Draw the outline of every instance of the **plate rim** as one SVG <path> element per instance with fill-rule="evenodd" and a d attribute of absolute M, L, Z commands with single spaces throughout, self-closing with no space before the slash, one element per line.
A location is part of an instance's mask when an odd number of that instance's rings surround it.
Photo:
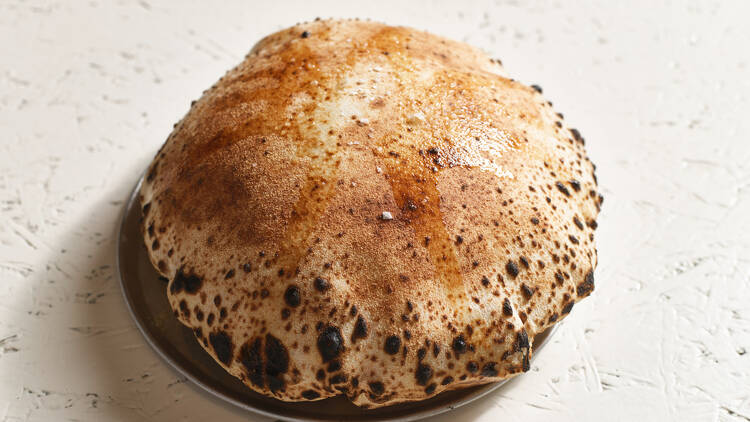
<path fill-rule="evenodd" d="M 121 212 L 117 232 L 115 250 L 115 258 L 116 276 L 126 307 L 131 318 L 151 349 L 174 371 L 200 388 L 201 392 L 207 393 L 223 402 L 229 403 L 237 408 L 267 417 L 288 421 L 323 422 L 334 421 L 339 419 L 299 417 L 292 417 L 258 408 L 224 394 L 199 379 L 160 348 L 152 334 L 143 324 L 133 308 L 133 299 L 126 289 L 121 270 L 122 266 L 121 259 L 122 238 L 126 225 L 128 216 L 134 206 L 145 177 L 145 170 L 130 193 Z M 485 384 L 477 392 L 448 404 L 444 404 L 431 408 L 422 410 L 418 409 L 404 417 L 384 418 L 378 420 L 404 422 L 418 420 L 439 415 L 469 404 L 488 395 L 515 377 L 511 377 L 494 383 Z M 560 322 L 550 327 L 548 333 L 534 349 L 538 351 L 546 344 L 559 328 Z M 537 354 L 533 353 L 531 359 Z"/>

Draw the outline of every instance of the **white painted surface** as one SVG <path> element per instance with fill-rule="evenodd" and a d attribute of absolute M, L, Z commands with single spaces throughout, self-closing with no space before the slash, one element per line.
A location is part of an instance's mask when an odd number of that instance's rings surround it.
<path fill-rule="evenodd" d="M 744 1 L 658 2 L 509 1 L 490 3 L 379 1 L 366 2 L 230 2 L 223 4 L 76 1 L 55 3 L 2 1 L 0 10 L 0 421 L 260 420 L 209 397 L 183 381 L 148 348 L 127 313 L 113 274 L 115 230 L 124 200 L 138 176 L 193 99 L 239 61 L 261 35 L 316 16 L 359 16 L 421 28 L 475 44 L 502 59 L 510 73 L 524 82 L 541 84 L 560 112 L 584 134 L 606 198 L 597 237 L 600 253 L 596 293 L 579 305 L 529 371 L 499 393 L 439 420 L 526 421 L 539 420 L 750 421 L 750 117 L 750 3 Z"/>

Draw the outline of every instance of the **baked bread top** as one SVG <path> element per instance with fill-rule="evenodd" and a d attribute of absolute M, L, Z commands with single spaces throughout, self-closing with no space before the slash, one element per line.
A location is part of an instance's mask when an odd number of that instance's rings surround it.
<path fill-rule="evenodd" d="M 567 126 L 539 91 L 508 78 L 500 63 L 470 46 L 416 30 L 362 21 L 323 20 L 299 25 L 265 37 L 240 64 L 205 92 L 176 127 L 151 164 L 140 191 L 144 236 L 152 263 L 170 281 L 166 292 L 176 315 L 221 366 L 256 391 L 287 401 L 314 400 L 344 394 L 357 405 L 371 407 L 427 398 L 442 391 L 496 381 L 527 370 L 533 337 L 565 316 L 594 286 L 596 217 L 602 200 L 580 134 Z"/>

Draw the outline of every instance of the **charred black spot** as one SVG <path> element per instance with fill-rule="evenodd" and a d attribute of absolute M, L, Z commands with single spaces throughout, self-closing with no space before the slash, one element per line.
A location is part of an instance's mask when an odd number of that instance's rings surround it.
<path fill-rule="evenodd" d="M 260 338 L 256 338 L 252 343 L 248 342 L 243 345 L 240 351 L 239 361 L 245 368 L 248 377 L 253 384 L 259 387 L 263 387 L 264 383 L 263 376 L 263 360 L 261 354 L 261 342 Z"/>
<path fill-rule="evenodd" d="M 503 302 L 503 313 L 504 315 L 509 317 L 513 315 L 513 309 L 511 304 L 508 298 L 505 298 Z"/>
<path fill-rule="evenodd" d="M 428 394 L 433 394 L 436 389 L 436 385 L 437 384 L 433 383 L 426 388 L 425 389 L 425 393 Z"/>
<path fill-rule="evenodd" d="M 584 281 L 577 286 L 577 293 L 580 298 L 589 294 L 593 291 L 594 287 L 594 280 L 593 271 L 590 270 L 586 275 Z"/>
<path fill-rule="evenodd" d="M 574 244 L 579 244 L 579 240 L 573 235 L 569 235 L 569 240 Z"/>
<path fill-rule="evenodd" d="M 433 355 L 436 357 L 440 354 L 441 348 L 437 343 L 434 343 L 433 346 Z"/>
<path fill-rule="evenodd" d="M 147 216 L 149 212 L 151 207 L 151 203 L 150 202 L 143 205 L 142 210 L 142 214 L 145 218 Z"/>
<path fill-rule="evenodd" d="M 375 382 L 371 382 L 368 384 L 370 388 L 371 393 L 376 396 L 381 396 L 384 392 L 384 386 L 382 382 L 376 381 Z"/>
<path fill-rule="evenodd" d="M 566 186 L 561 182 L 557 181 L 555 184 L 555 185 L 560 192 L 569 197 L 570 195 L 570 193 Z"/>
<path fill-rule="evenodd" d="M 269 386 L 272 392 L 284 389 L 284 383 L 282 375 L 288 371 L 289 361 L 289 355 L 286 348 L 279 339 L 267 333 L 265 340 L 265 351 L 266 361 L 265 370 Z"/>
<path fill-rule="evenodd" d="M 467 363 L 466 368 L 470 373 L 474 373 L 478 371 L 478 365 L 475 361 L 471 361 Z"/>
<path fill-rule="evenodd" d="M 557 280 L 558 285 L 562 285 L 564 281 L 564 277 L 561 272 L 557 271 L 555 274 L 556 282 Z"/>
<path fill-rule="evenodd" d="M 251 272 L 251 265 L 249 263 L 245 263 L 243 266 L 243 269 L 245 273 L 247 273 Z"/>
<path fill-rule="evenodd" d="M 521 287 L 521 292 L 523 296 L 526 300 L 528 300 L 533 296 L 534 292 L 534 290 L 524 283 L 523 283 Z"/>
<path fill-rule="evenodd" d="M 334 360 L 330 362 L 326 370 L 330 373 L 333 372 L 335 372 L 341 369 L 341 362 L 338 360 Z"/>
<path fill-rule="evenodd" d="M 522 255 L 519 259 L 520 262 L 524 268 L 528 269 L 529 267 L 529 262 L 527 258 L 523 256 Z"/>
<path fill-rule="evenodd" d="M 574 302 L 571 301 L 571 302 L 566 303 L 563 308 L 562 311 L 563 314 L 567 314 L 570 313 L 574 305 Z"/>
<path fill-rule="evenodd" d="M 232 269 L 228 271 L 225 276 L 225 279 L 229 279 L 233 278 L 235 274 L 235 270 L 233 269 Z"/>
<path fill-rule="evenodd" d="M 538 218 L 534 217 L 531 218 L 531 223 L 535 225 L 538 225 L 540 221 Z"/>
<path fill-rule="evenodd" d="M 209 314 L 206 320 L 207 323 L 210 327 L 213 323 L 215 318 L 215 315 L 212 313 L 209 313 Z"/>
<path fill-rule="evenodd" d="M 232 350 L 233 352 L 233 345 L 231 337 L 224 331 L 209 333 L 209 341 L 219 361 L 228 366 L 231 362 L 233 357 Z"/>
<path fill-rule="evenodd" d="M 524 329 L 517 334 L 517 340 L 519 348 L 524 349 L 528 349 L 529 347 L 529 341 L 527 332 Z"/>
<path fill-rule="evenodd" d="M 330 384 L 338 384 L 345 383 L 347 380 L 347 376 L 343 374 L 337 374 L 330 378 Z"/>
<path fill-rule="evenodd" d="M 308 38 L 310 36 L 310 32 L 306 31 L 303 31 L 300 36 L 300 37 L 304 39 L 304 38 Z"/>
<path fill-rule="evenodd" d="M 428 381 L 432 378 L 433 374 L 433 369 L 429 365 L 423 364 L 419 364 L 416 370 L 415 375 L 418 384 L 423 386 L 426 385 Z"/>
<path fill-rule="evenodd" d="M 385 352 L 391 355 L 395 355 L 400 350 L 401 342 L 400 338 L 395 335 L 391 335 L 386 338 L 384 348 Z"/>
<path fill-rule="evenodd" d="M 498 371 L 495 366 L 496 366 L 496 362 L 489 362 L 491 363 L 486 363 L 482 368 L 481 375 L 487 377 L 495 377 L 498 375 Z"/>
<path fill-rule="evenodd" d="M 289 307 L 295 308 L 300 305 L 301 300 L 301 296 L 300 291 L 298 287 L 294 285 L 290 285 L 286 290 L 284 296 L 285 301 Z"/>
<path fill-rule="evenodd" d="M 506 264 L 505 268 L 507 272 L 511 277 L 515 278 L 519 273 L 519 269 L 516 263 L 511 260 L 509 260 Z"/>
<path fill-rule="evenodd" d="M 465 339 L 462 335 L 458 335 L 458 336 L 454 338 L 452 344 L 452 348 L 455 354 L 458 355 L 465 353 L 467 349 L 467 345 Z"/>
<path fill-rule="evenodd" d="M 187 304 L 185 300 L 181 300 L 179 303 L 179 308 L 184 318 L 189 318 L 190 316 L 190 311 L 187 306 Z"/>
<path fill-rule="evenodd" d="M 362 316 L 358 316 L 358 317 L 353 329 L 351 337 L 351 341 L 354 343 L 358 339 L 367 337 L 367 326 L 366 322 Z"/>
<path fill-rule="evenodd" d="M 574 216 L 573 219 L 574 224 L 575 224 L 578 229 L 583 230 L 584 227 L 583 224 L 577 216 Z"/>
<path fill-rule="evenodd" d="M 325 372 L 323 369 L 319 369 L 316 374 L 316 379 L 320 381 L 322 381 L 324 378 L 325 380 Z"/>
<path fill-rule="evenodd" d="M 186 274 L 184 271 L 184 267 L 180 267 L 175 276 L 170 287 L 170 292 L 173 294 L 177 293 L 183 290 L 187 293 L 194 294 L 198 292 L 202 285 L 202 279 L 194 274 Z"/>
<path fill-rule="evenodd" d="M 343 341 L 339 328 L 329 325 L 322 331 L 317 340 L 317 346 L 322 358 L 323 362 L 328 362 L 336 358 L 344 350 Z"/>
<path fill-rule="evenodd" d="M 524 353 L 523 357 L 522 366 L 523 371 L 525 372 L 529 371 L 530 367 L 529 357 L 529 353 L 528 350 Z"/>
<path fill-rule="evenodd" d="M 598 226 L 597 222 L 594 220 L 589 220 L 587 223 L 587 224 L 591 229 L 595 230 Z"/>
<path fill-rule="evenodd" d="M 426 349 L 424 348 L 420 348 L 419 350 L 418 348 L 417 354 L 418 360 L 421 361 L 426 355 Z"/>
<path fill-rule="evenodd" d="M 453 382 L 454 381 L 453 377 L 449 376 L 448 376 L 444 378 L 441 383 L 443 385 L 447 385 Z"/>
<path fill-rule="evenodd" d="M 301 393 L 302 397 L 308 400 L 313 400 L 317 399 L 321 396 L 320 395 L 317 391 L 311 390 L 306 390 Z"/>
<path fill-rule="evenodd" d="M 581 189 L 581 185 L 579 181 L 573 179 L 569 181 L 570 186 L 577 192 L 580 192 Z"/>
<path fill-rule="evenodd" d="M 488 287 L 490 285 L 490 281 L 488 277 L 484 276 L 483 276 L 481 280 L 481 282 L 484 287 Z"/>
<path fill-rule="evenodd" d="M 559 317 L 560 316 L 556 313 L 554 313 L 550 316 L 549 321 L 551 323 L 552 323 L 556 322 Z"/>
<path fill-rule="evenodd" d="M 219 322 L 222 322 L 227 316 L 228 315 L 227 310 L 224 306 L 220 309 L 219 316 Z"/>
<path fill-rule="evenodd" d="M 215 306 L 218 307 L 221 305 L 222 301 L 222 299 L 220 295 L 216 295 L 213 300 Z"/>
<path fill-rule="evenodd" d="M 536 91 L 541 94 L 543 91 L 543 89 L 538 85 L 534 84 L 530 87 Z"/>
<path fill-rule="evenodd" d="M 285 383 L 282 377 L 277 376 L 267 375 L 267 379 L 269 390 L 273 393 L 280 390 L 283 391 L 285 390 Z"/>
<path fill-rule="evenodd" d="M 320 277 L 316 277 L 314 281 L 314 286 L 319 292 L 323 292 L 327 291 L 330 287 L 330 286 L 329 282 L 325 279 Z"/>
<path fill-rule="evenodd" d="M 350 382 L 353 387 L 357 388 L 359 384 L 359 382 L 358 377 L 353 377 Z"/>

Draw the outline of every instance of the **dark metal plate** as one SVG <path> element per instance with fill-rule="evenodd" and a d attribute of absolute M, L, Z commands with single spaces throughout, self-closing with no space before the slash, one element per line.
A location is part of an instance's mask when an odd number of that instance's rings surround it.
<path fill-rule="evenodd" d="M 174 316 L 166 297 L 166 282 L 158 280 L 158 275 L 150 263 L 139 228 L 140 213 L 137 196 L 141 181 L 139 181 L 126 204 L 118 238 L 117 253 L 118 274 L 126 303 L 138 327 L 154 350 L 177 371 L 209 393 L 241 408 L 264 415 L 285 420 L 306 421 L 411 421 L 443 413 L 469 403 L 501 387 L 503 382 L 495 383 L 442 393 L 428 400 L 401 404 L 370 410 L 357 407 L 341 396 L 314 402 L 283 402 L 254 392 L 237 379 L 225 372 L 198 343 L 191 330 L 182 325 Z M 534 348 L 537 354 L 554 330 L 549 329 L 534 339 Z"/>

